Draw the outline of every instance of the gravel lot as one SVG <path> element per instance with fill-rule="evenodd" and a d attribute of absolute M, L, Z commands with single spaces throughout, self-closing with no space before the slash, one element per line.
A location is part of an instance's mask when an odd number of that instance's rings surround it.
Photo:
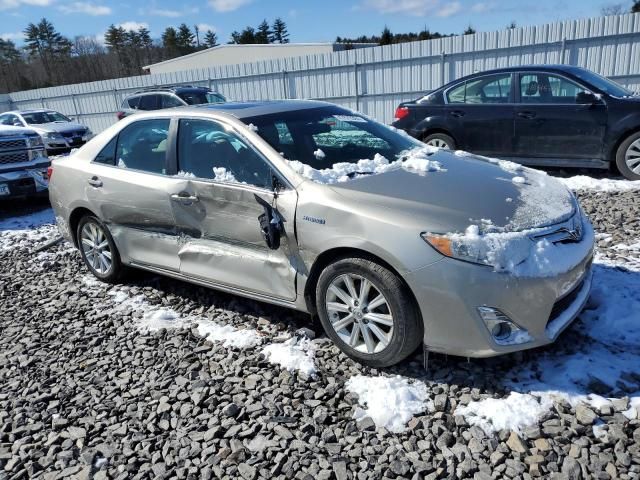
<path fill-rule="evenodd" d="M 65 243 L 40 253 L 31 252 L 53 235 L 50 210 L 32 203 L 18 213 L 0 212 L 0 377 L 0 478 L 254 478 L 338 479 L 397 478 L 640 478 L 640 309 L 640 190 L 600 192 L 586 189 L 578 194 L 599 235 L 594 294 L 587 312 L 550 347 L 494 359 L 469 361 L 432 354 L 429 372 L 423 370 L 421 354 L 385 372 L 363 367 L 341 354 L 305 315 L 136 271 L 126 284 L 113 287 L 95 282 L 82 265 L 78 254 Z"/>

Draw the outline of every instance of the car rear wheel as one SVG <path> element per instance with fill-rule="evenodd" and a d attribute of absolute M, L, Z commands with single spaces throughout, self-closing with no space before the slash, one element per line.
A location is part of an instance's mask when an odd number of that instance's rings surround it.
<path fill-rule="evenodd" d="M 450 136 L 442 133 L 435 133 L 426 136 L 423 140 L 425 144 L 439 148 L 449 150 L 454 150 L 456 147 L 454 139 Z"/>
<path fill-rule="evenodd" d="M 621 174 L 626 178 L 630 180 L 640 180 L 640 132 L 636 132 L 623 141 L 619 147 L 616 154 L 616 165 Z"/>
<path fill-rule="evenodd" d="M 361 258 L 344 258 L 326 267 L 319 278 L 316 290 L 316 304 L 318 313 L 325 332 L 346 355 L 366 365 L 373 367 L 386 367 L 402 361 L 415 350 L 422 340 L 423 326 L 417 307 L 403 282 L 390 270 L 372 261 Z"/>
<path fill-rule="evenodd" d="M 93 275 L 104 282 L 113 283 L 119 279 L 123 271 L 123 267 L 121 263 L 118 251 L 107 227 L 96 217 L 91 215 L 87 215 L 82 218 L 79 223 L 77 229 L 77 240 L 82 259 Z"/>

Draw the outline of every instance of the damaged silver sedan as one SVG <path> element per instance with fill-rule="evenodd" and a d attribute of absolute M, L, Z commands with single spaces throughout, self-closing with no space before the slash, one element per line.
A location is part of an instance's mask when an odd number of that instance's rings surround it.
<path fill-rule="evenodd" d="M 350 357 L 370 366 L 388 366 L 403 360 L 423 342 L 425 350 L 481 358 L 552 343 L 582 310 L 590 292 L 593 231 L 573 195 L 563 185 L 545 174 L 510 163 L 432 148 L 353 111 L 322 102 L 282 101 L 212 105 L 152 112 L 125 119 L 96 137 L 71 157 L 54 161 L 49 193 L 62 234 L 77 246 L 89 270 L 101 280 L 115 283 L 130 266 L 317 315 L 329 337 Z"/>

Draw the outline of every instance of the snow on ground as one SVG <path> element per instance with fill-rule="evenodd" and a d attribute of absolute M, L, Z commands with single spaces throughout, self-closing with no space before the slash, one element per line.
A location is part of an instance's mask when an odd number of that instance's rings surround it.
<path fill-rule="evenodd" d="M 588 190 L 605 192 L 620 191 L 627 191 L 640 190 L 640 181 L 635 181 L 611 179 L 605 178 L 599 179 L 582 175 L 565 178 L 557 178 L 569 188 L 575 191 L 582 190 Z"/>
<path fill-rule="evenodd" d="M 291 372 L 298 371 L 308 377 L 314 375 L 317 371 L 314 359 L 315 346 L 310 339 L 293 337 L 282 343 L 273 343 L 266 346 L 262 349 L 262 353 L 270 363 L 281 366 Z"/>
<path fill-rule="evenodd" d="M 230 348 L 238 348 L 240 349 L 254 347 L 260 344 L 262 340 L 255 330 L 249 329 L 244 329 L 240 330 L 228 325 L 221 325 L 212 321 L 199 321 L 197 328 L 198 334 L 204 337 L 211 342 L 222 342 L 223 346 Z"/>
<path fill-rule="evenodd" d="M 55 225 L 55 218 L 51 209 L 46 209 L 36 212 L 21 216 L 0 220 L 0 251 L 6 251 L 15 248 L 27 248 L 32 249 L 45 242 L 53 239 L 59 235 L 57 227 Z"/>
<path fill-rule="evenodd" d="M 359 375 L 350 378 L 345 385 L 346 389 L 358 396 L 359 407 L 354 410 L 353 419 L 360 420 L 368 416 L 372 419 L 378 428 L 385 428 L 391 432 L 398 433 L 402 432 L 406 429 L 406 425 L 413 416 L 433 409 L 433 404 L 429 399 L 428 389 L 424 383 L 419 381 L 411 382 L 406 378 L 400 376 L 388 377 L 378 376 L 374 377 Z"/>

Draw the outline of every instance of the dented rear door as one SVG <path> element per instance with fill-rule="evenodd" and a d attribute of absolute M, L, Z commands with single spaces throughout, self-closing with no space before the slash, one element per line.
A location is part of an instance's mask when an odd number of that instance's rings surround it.
<path fill-rule="evenodd" d="M 276 201 L 272 192 L 254 186 L 194 179 L 188 182 L 184 196 L 195 200 L 173 200 L 174 213 L 180 233 L 180 246 L 179 250 L 180 270 L 183 274 L 224 286 L 287 300 L 296 300 L 296 264 L 297 252 L 294 228 L 294 221 L 297 195 L 294 189 L 280 192 Z M 273 250 L 268 247 L 261 233 L 259 218 L 264 212 L 264 206 L 259 203 L 256 196 L 274 207 L 282 219 L 284 227 L 279 248 Z"/>

